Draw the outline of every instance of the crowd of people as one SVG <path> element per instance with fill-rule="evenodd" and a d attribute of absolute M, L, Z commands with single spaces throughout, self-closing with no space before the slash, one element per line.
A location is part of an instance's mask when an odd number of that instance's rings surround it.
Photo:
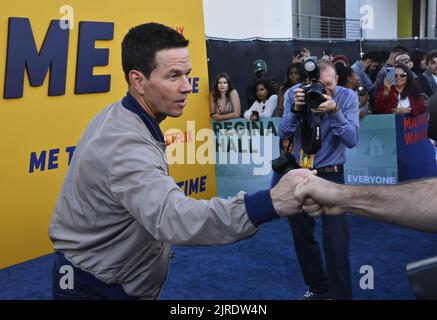
<path fill-rule="evenodd" d="M 304 195 L 301 200 L 311 197 L 316 203 L 304 205 L 301 213 L 288 217 L 297 256 L 308 291 L 302 295 L 304 299 L 352 299 L 351 272 L 349 257 L 349 237 L 347 221 L 341 213 L 348 212 L 346 208 L 353 208 L 354 199 L 350 199 L 350 203 L 343 203 L 339 189 L 345 196 L 352 194 L 357 198 L 359 193 L 344 184 L 343 166 L 346 161 L 346 150 L 357 145 L 360 121 L 368 114 L 393 114 L 417 116 L 425 113 L 427 108 L 437 108 L 435 101 L 437 97 L 437 50 L 432 50 L 427 53 L 417 50 L 410 53 L 404 47 L 396 46 L 385 56 L 378 51 L 365 52 L 361 58 L 350 66 L 348 57 L 341 55 L 326 55 L 317 61 L 319 72 L 317 80 L 303 66 L 312 54 L 307 50 L 296 52 L 287 68 L 285 80 L 278 88 L 275 79 L 268 76 L 266 63 L 261 59 L 254 62 L 256 79 L 247 85 L 247 110 L 242 112 L 247 120 L 256 121 L 263 117 L 281 116 L 278 132 L 282 153 L 291 152 L 298 168 L 317 169 L 317 176 L 306 177 L 306 186 L 295 192 Z M 390 212 L 382 202 L 390 196 L 391 189 L 365 187 L 368 194 L 383 193 L 380 210 L 370 208 L 370 198 L 362 199 L 369 202 L 367 206 L 355 211 L 366 216 L 426 231 L 435 230 L 435 222 L 433 218 L 426 223 L 419 219 L 412 219 L 405 210 L 401 210 L 402 214 Z M 306 105 L 304 89 L 316 81 L 325 88 L 324 101 L 316 108 L 310 110 Z M 315 219 L 322 212 L 327 213 L 321 216 L 323 239 L 323 253 L 314 237 Z M 319 147 L 304 137 L 315 137 L 310 131 L 316 126 L 324 139 Z M 272 187 L 279 182 L 283 173 L 273 171 Z M 432 216 L 428 209 L 417 208 L 425 212 L 428 218 Z M 400 194 L 404 191 L 403 187 L 399 187 Z M 419 183 L 416 188 L 424 188 Z M 326 269 L 322 258 L 324 254 Z"/>
<path fill-rule="evenodd" d="M 387 114 L 391 113 L 419 115 L 425 111 L 426 100 L 437 92 L 437 49 L 426 52 L 416 49 L 410 53 L 407 49 L 401 46 L 396 46 L 390 52 L 384 51 L 370 51 L 362 54 L 360 59 L 351 65 L 346 55 L 324 56 L 320 59 L 329 61 L 335 66 L 338 77 L 338 85 L 354 90 L 359 99 L 360 119 L 369 114 Z M 307 83 L 306 73 L 303 68 L 303 63 L 312 53 L 305 48 L 304 50 L 295 52 L 286 70 L 285 80 L 278 85 L 275 78 L 269 76 L 267 63 L 260 59 L 253 62 L 255 78 L 246 85 L 246 103 L 241 103 L 237 92 L 230 94 L 233 89 L 229 74 L 219 74 L 215 80 L 211 93 L 210 111 L 213 120 L 220 120 L 244 117 L 249 120 L 255 120 L 265 117 L 282 117 L 287 107 L 287 90 L 300 83 Z M 218 95 L 220 79 L 226 79 L 230 92 L 219 99 Z M 225 90 L 222 84 L 221 91 Z M 236 104 L 236 108 L 230 107 Z M 227 107 L 222 107 L 224 103 Z"/>

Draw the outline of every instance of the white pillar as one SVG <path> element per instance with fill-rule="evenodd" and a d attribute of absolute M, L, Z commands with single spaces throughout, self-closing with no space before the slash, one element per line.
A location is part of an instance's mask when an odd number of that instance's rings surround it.
<path fill-rule="evenodd" d="M 435 38 L 436 36 L 436 11 L 437 5 L 435 0 L 432 0 L 428 1 L 428 27 L 427 25 L 428 31 L 428 37 L 431 38 Z"/>

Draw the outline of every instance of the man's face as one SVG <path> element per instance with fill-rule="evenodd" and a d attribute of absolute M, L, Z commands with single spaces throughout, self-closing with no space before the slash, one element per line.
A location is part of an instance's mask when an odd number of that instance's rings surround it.
<path fill-rule="evenodd" d="M 175 48 L 173 49 L 167 49 L 158 51 L 155 56 L 156 67 L 151 73 L 148 80 L 145 76 L 142 84 L 143 92 L 142 97 L 148 108 L 156 118 L 162 118 L 166 116 L 175 117 L 180 117 L 187 102 L 187 95 L 191 92 L 192 88 L 188 80 L 188 76 L 192 68 L 189 58 L 189 53 L 187 48 Z"/>
<path fill-rule="evenodd" d="M 428 62 L 427 68 L 432 74 L 437 76 L 437 57 L 432 59 Z"/>
<path fill-rule="evenodd" d="M 324 84 L 326 86 L 327 92 L 328 95 L 333 96 L 335 93 L 335 89 L 337 84 L 338 78 L 338 77 L 335 72 L 331 67 L 327 67 L 320 71 L 320 82 Z"/>
<path fill-rule="evenodd" d="M 395 60 L 396 62 L 400 62 L 406 65 L 411 70 L 414 65 L 410 58 L 411 57 L 407 54 L 401 54 L 397 56 Z"/>
<path fill-rule="evenodd" d="M 376 70 L 379 65 L 379 62 L 378 61 L 370 60 L 370 63 L 368 69 L 369 71 L 373 71 Z"/>
<path fill-rule="evenodd" d="M 374 60 L 370 59 L 365 59 L 367 60 L 363 61 L 363 63 L 366 69 L 370 70 L 374 70 Z"/>

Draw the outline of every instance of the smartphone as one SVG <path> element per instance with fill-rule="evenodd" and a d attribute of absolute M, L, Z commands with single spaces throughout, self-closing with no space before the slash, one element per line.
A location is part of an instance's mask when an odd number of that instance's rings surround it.
<path fill-rule="evenodd" d="M 393 67 L 387 67 L 386 70 L 386 76 L 390 81 L 391 85 L 395 85 L 396 84 L 395 73 L 395 68 Z"/>
<path fill-rule="evenodd" d="M 255 120 L 258 121 L 259 119 L 259 112 L 257 111 L 253 111 L 252 114 L 252 116 L 255 116 Z"/>
<path fill-rule="evenodd" d="M 302 55 L 300 50 L 294 50 L 294 57 L 300 57 Z"/>

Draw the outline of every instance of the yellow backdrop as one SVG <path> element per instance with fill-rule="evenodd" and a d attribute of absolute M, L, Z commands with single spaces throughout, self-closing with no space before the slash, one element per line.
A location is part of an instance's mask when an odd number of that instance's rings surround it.
<path fill-rule="evenodd" d="M 185 132 L 187 120 L 195 120 L 196 130 L 210 127 L 208 105 L 208 82 L 202 4 L 202 0 L 182 1 L 173 0 L 151 1 L 138 0 L 120 1 L 71 1 L 67 4 L 73 9 L 73 21 L 69 36 L 66 91 L 62 96 L 48 96 L 49 72 L 41 86 L 31 87 L 26 73 L 24 79 L 24 89 L 22 98 L 6 99 L 3 94 L 0 106 L 0 189 L 1 201 L 0 224 L 0 269 L 15 264 L 52 252 L 52 247 L 48 235 L 48 228 L 53 208 L 68 165 L 68 153 L 65 148 L 76 145 L 84 128 L 93 116 L 107 105 L 123 97 L 127 90 L 121 66 L 120 44 L 129 27 L 148 22 L 159 22 L 175 28 L 190 40 L 190 53 L 193 66 L 192 76 L 196 92 L 191 95 L 183 117 L 164 121 L 163 132 L 170 128 L 179 128 Z M 111 75 L 110 91 L 105 93 L 74 94 L 80 21 L 114 22 L 114 35 L 112 40 L 96 41 L 95 48 L 109 48 L 109 61 L 107 66 L 93 67 L 94 75 Z M 62 19 L 66 12 L 60 10 L 66 1 L 28 1 L 4 2 L 0 14 L 0 91 L 4 93 L 8 43 L 8 22 L 11 17 L 29 18 L 37 50 L 41 48 L 51 21 Z M 171 167 L 171 172 L 177 182 L 188 187 L 190 196 L 207 199 L 215 194 L 214 165 L 178 165 Z M 30 171 L 31 154 L 39 156 L 46 151 L 45 171 L 35 167 Z M 55 150 L 56 157 L 50 160 L 59 167 L 48 169 L 50 150 Z M 199 180 L 205 185 L 199 188 Z"/>

